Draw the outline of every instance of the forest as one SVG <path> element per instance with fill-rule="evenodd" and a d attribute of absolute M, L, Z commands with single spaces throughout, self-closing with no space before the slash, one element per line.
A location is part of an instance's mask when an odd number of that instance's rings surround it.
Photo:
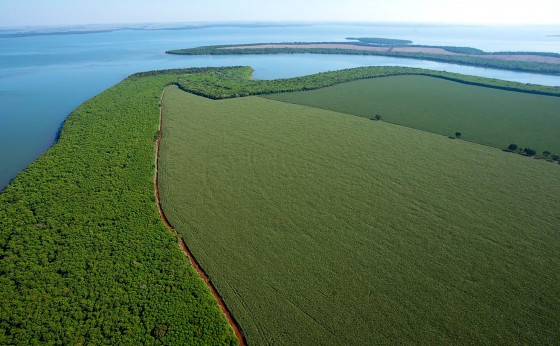
<path fill-rule="evenodd" d="M 236 345 L 237 340 L 207 287 L 184 257 L 175 238 L 162 223 L 155 204 L 154 185 L 155 142 L 159 119 L 159 100 L 164 86 L 177 79 L 178 75 L 169 74 L 157 76 L 129 78 L 81 105 L 67 118 L 56 144 L 15 178 L 0 195 L 0 345 L 53 344 L 99 344 Z M 205 70 L 181 70 L 182 74 Z"/>
<path fill-rule="evenodd" d="M 554 96 L 560 96 L 560 89 L 556 87 L 526 84 L 439 71 L 405 67 L 363 67 L 327 72 L 287 79 L 265 80 L 255 80 L 249 78 L 253 71 L 251 67 L 233 67 L 211 70 L 207 73 L 186 75 L 179 78 L 176 83 L 182 90 L 198 95 L 213 99 L 218 99 L 283 92 L 311 90 L 357 80 L 402 75 L 419 75 L 433 77 L 470 85 L 527 93 Z M 158 70 L 147 74 L 159 73 Z M 144 76 L 144 73 L 137 76 Z"/>

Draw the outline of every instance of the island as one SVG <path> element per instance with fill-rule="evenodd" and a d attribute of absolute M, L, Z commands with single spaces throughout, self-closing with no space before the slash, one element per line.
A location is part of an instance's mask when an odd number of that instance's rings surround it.
<path fill-rule="evenodd" d="M 170 50 L 165 53 L 184 55 L 219 55 L 242 54 L 301 54 L 305 53 L 318 54 L 376 55 L 417 59 L 474 66 L 555 75 L 560 75 L 560 54 L 544 52 L 485 52 L 481 50 L 469 47 L 437 46 L 415 45 L 407 44 L 412 41 L 378 38 L 348 38 L 359 42 L 300 42 L 278 43 L 259 43 L 236 45 L 218 45 L 184 49 Z"/>

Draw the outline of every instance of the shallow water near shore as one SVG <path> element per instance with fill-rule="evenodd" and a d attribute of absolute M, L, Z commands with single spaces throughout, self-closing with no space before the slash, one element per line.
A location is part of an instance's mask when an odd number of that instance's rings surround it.
<path fill-rule="evenodd" d="M 560 85 L 560 77 L 455 65 L 418 60 L 370 56 L 315 55 L 178 56 L 164 54 L 165 50 L 220 44 L 265 42 L 322 41 L 342 41 L 347 37 L 363 36 L 410 39 L 416 44 L 466 46 L 492 51 L 546 51 L 560 53 L 560 36 L 560 26 L 532 27 L 484 27 L 388 25 L 309 25 L 305 26 L 260 27 L 223 27 L 177 30 L 131 30 L 75 35 L 41 36 L 0 39 L 0 100 L 3 106 L 0 115 L 0 191 L 20 171 L 52 145 L 58 130 L 69 113 L 81 103 L 135 72 L 158 69 L 213 66 L 250 65 L 255 69 L 254 77 L 261 79 L 287 78 L 331 70 L 374 65 L 386 66 L 394 65 L 426 68 L 545 85 Z"/>

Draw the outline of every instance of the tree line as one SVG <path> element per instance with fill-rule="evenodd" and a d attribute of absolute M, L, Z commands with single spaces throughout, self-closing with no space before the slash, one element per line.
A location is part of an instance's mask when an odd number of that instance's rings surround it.
<path fill-rule="evenodd" d="M 250 67 L 221 68 L 202 73 L 188 74 L 179 78 L 175 84 L 183 90 L 198 95 L 213 99 L 219 99 L 284 92 L 311 90 L 357 80 L 402 75 L 420 75 L 443 79 L 465 84 L 512 91 L 553 96 L 560 96 L 560 88 L 525 84 L 447 72 L 405 67 L 387 67 L 371 66 L 319 73 L 312 75 L 286 79 L 266 80 L 259 80 L 249 79 L 253 71 Z"/>
<path fill-rule="evenodd" d="M 512 142 L 505 150 L 509 152 L 516 153 L 526 156 L 542 158 L 548 161 L 555 162 L 560 162 L 560 155 L 554 154 L 547 150 L 543 151 L 541 155 L 537 155 L 537 151 L 531 148 L 527 147 L 523 148 Z"/>

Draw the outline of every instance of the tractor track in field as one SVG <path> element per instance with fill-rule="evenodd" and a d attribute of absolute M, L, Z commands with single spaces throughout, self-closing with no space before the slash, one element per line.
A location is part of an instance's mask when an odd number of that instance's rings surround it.
<path fill-rule="evenodd" d="M 244 346 L 247 344 L 244 336 L 238 324 L 220 296 L 208 276 L 194 257 L 183 238 L 181 236 L 179 242 L 178 242 L 184 254 L 187 258 L 202 280 L 206 283 L 217 302 L 223 314 L 227 320 L 237 339 L 240 346 Z M 163 112 L 163 100 L 167 86 L 163 91 L 160 97 L 159 110 L 159 128 L 158 126 L 159 135 L 156 141 L 156 149 L 155 168 L 154 183 L 157 208 L 161 218 L 168 230 L 174 235 L 179 235 L 170 223 L 165 214 L 161 206 L 159 194 L 158 178 L 159 172 L 159 160 L 160 146 L 163 136 L 162 132 Z"/>

